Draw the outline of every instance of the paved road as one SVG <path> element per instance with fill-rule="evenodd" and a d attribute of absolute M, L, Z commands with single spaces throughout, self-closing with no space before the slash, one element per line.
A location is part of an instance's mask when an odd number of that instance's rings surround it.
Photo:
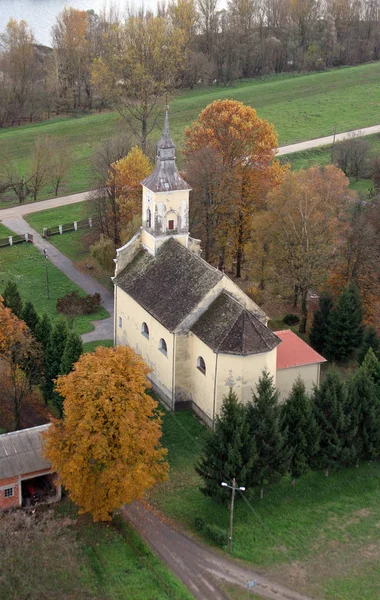
<path fill-rule="evenodd" d="M 0 210 L 0 221 L 4 221 L 6 219 L 20 216 L 62 206 L 81 202 L 89 199 L 91 191 L 76 194 L 54 198 L 34 203 L 22 204 L 9 208 Z"/>
<path fill-rule="evenodd" d="M 33 244 L 42 253 L 45 248 L 47 248 L 49 260 L 87 293 L 89 294 L 100 293 L 102 300 L 102 304 L 111 315 L 109 318 L 92 322 L 95 328 L 94 331 L 82 335 L 82 340 L 85 342 L 107 339 L 113 339 L 113 315 L 114 311 L 113 294 L 94 279 L 76 269 L 71 260 L 64 255 L 54 246 L 46 240 L 36 231 L 20 216 L 14 216 L 3 219 L 4 225 L 17 234 L 24 234 L 28 232 L 33 235 Z"/>
<path fill-rule="evenodd" d="M 226 600 L 227 596 L 219 587 L 218 581 L 223 580 L 229 583 L 244 587 L 248 581 L 256 579 L 257 583 L 256 591 L 258 595 L 271 600 L 311 600 L 310 598 L 268 580 L 263 576 L 240 563 L 213 551 L 197 542 L 169 525 L 142 504 L 136 502 L 131 505 L 124 505 L 123 510 L 124 515 L 152 548 L 188 588 L 197 600 Z"/>
<path fill-rule="evenodd" d="M 310 140 L 286 146 L 278 148 L 277 156 L 285 155 L 332 144 L 334 140 L 334 135 L 324 137 Z M 376 133 L 380 133 L 380 125 L 377 125 L 342 133 L 335 134 L 335 142 L 342 141 L 354 137 L 359 137 L 371 135 Z"/>

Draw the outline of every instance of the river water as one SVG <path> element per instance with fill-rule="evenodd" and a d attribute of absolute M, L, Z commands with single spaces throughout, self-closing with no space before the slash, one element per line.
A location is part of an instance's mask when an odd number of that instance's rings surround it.
<path fill-rule="evenodd" d="M 55 18 L 63 9 L 65 5 L 84 10 L 92 9 L 97 13 L 106 5 L 104 0 L 72 0 L 65 2 L 58 0 L 0 0 L 0 33 L 4 30 L 10 18 L 12 17 L 18 20 L 22 19 L 26 21 L 33 31 L 37 42 L 46 45 L 51 45 L 51 29 L 55 22 Z M 118 7 L 122 15 L 127 0 L 113 0 L 112 4 Z M 143 5 L 147 8 L 155 8 L 156 4 L 156 0 L 145 0 Z M 142 2 L 131 2 L 131 5 L 135 4 L 140 5 Z"/>

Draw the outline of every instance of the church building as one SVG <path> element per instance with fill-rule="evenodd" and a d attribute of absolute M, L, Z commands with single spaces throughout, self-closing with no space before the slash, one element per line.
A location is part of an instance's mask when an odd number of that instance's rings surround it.
<path fill-rule="evenodd" d="M 166 110 L 164 129 L 158 144 L 155 169 L 142 183 L 142 226 L 132 239 L 117 251 L 114 284 L 115 325 L 114 330 L 114 345 L 129 345 L 140 355 L 152 370 L 149 376 L 154 389 L 170 409 L 192 408 L 208 425 L 212 426 L 219 412 L 224 397 L 232 387 L 243 402 L 248 401 L 263 370 L 267 369 L 276 381 L 278 357 L 277 348 L 282 344 L 281 363 L 281 382 L 287 393 L 297 375 L 306 376 L 307 389 L 319 383 L 320 363 L 325 360 L 293 333 L 281 337 L 267 327 L 268 317 L 229 277 L 206 262 L 201 256 L 200 241 L 189 236 L 189 201 L 190 187 L 179 174 L 175 160 L 175 146 L 170 136 L 168 114 Z M 291 357 L 293 338 L 297 338 L 298 355 L 296 363 Z"/>

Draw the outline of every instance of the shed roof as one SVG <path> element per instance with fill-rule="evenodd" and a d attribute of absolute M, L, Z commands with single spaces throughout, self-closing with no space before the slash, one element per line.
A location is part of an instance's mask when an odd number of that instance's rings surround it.
<path fill-rule="evenodd" d="M 172 332 L 192 311 L 202 299 L 222 278 L 224 275 L 171 237 L 159 249 L 155 257 L 142 248 L 130 263 L 119 273 L 115 279 L 116 284 L 136 301 L 167 329 Z"/>
<path fill-rule="evenodd" d="M 42 445 L 41 433 L 47 430 L 50 426 L 50 424 L 43 425 L 0 435 L 0 480 L 5 478 L 17 476 L 41 470 L 47 470 L 51 468 L 51 464 L 42 457 L 41 449 Z"/>
<path fill-rule="evenodd" d="M 290 330 L 283 330 L 275 332 L 275 333 L 282 342 L 278 348 L 277 353 L 277 369 L 283 369 L 308 365 L 313 364 L 326 362 L 326 359 L 318 353 L 305 342 L 300 337 Z"/>
<path fill-rule="evenodd" d="M 223 291 L 214 301 L 193 326 L 190 330 L 213 350 L 218 353 L 244 355 L 256 354 L 269 351 L 275 348 L 280 342 L 274 333 L 260 321 L 257 315 L 247 309 L 228 293 Z"/>

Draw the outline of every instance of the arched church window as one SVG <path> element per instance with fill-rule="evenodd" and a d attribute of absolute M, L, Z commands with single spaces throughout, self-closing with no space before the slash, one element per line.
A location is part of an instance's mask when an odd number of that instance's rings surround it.
<path fill-rule="evenodd" d="M 151 211 L 148 207 L 147 212 L 146 224 L 147 228 L 151 228 Z"/>
<path fill-rule="evenodd" d="M 163 354 L 167 355 L 167 346 L 166 341 L 162 338 L 161 337 L 159 344 L 159 348 Z"/>
<path fill-rule="evenodd" d="M 203 357 L 199 356 L 197 360 L 197 367 L 205 376 L 206 372 L 206 365 L 204 360 Z"/>
<path fill-rule="evenodd" d="M 148 340 L 149 338 L 149 328 L 147 324 L 148 323 L 143 322 L 142 325 L 141 332 Z"/>

